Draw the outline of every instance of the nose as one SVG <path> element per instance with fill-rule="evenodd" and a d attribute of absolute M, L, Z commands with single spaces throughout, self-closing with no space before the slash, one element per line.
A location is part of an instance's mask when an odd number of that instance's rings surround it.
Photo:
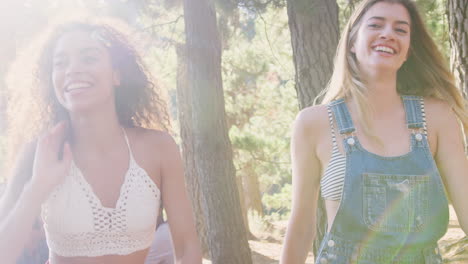
<path fill-rule="evenodd" d="M 77 59 L 75 59 L 71 58 L 66 68 L 66 75 L 72 75 L 81 73 L 84 71 L 83 64 Z"/>
<path fill-rule="evenodd" d="M 386 26 L 381 30 L 379 38 L 389 40 L 393 40 L 394 38 L 394 31 L 392 27 L 393 26 L 387 25 L 389 26 Z"/>

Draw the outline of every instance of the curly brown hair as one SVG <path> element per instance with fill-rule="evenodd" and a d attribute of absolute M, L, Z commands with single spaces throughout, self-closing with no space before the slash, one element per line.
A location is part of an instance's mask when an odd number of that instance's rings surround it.
<path fill-rule="evenodd" d="M 169 131 L 170 119 L 166 107 L 166 103 L 158 87 L 134 47 L 125 35 L 107 24 L 82 22 L 69 22 L 55 27 L 42 41 L 42 48 L 37 55 L 37 46 L 31 46 L 30 54 L 23 52 L 11 68 L 9 73 L 7 98 L 8 96 L 7 114 L 8 120 L 7 147 L 9 154 L 14 155 L 19 146 L 34 139 L 41 132 L 59 122 L 68 119 L 68 111 L 57 101 L 52 81 L 52 60 L 56 42 L 66 33 L 80 31 L 88 32 L 94 38 L 101 42 L 109 52 L 112 65 L 120 73 L 120 85 L 115 87 L 115 102 L 118 119 L 121 125 L 127 127 L 139 126 Z M 37 64 L 28 72 L 28 63 L 37 56 Z"/>
<path fill-rule="evenodd" d="M 63 119 L 66 114 L 64 109 L 58 102 L 55 96 L 51 78 L 52 66 L 52 57 L 55 45 L 60 37 L 66 33 L 70 32 L 79 31 L 89 32 L 92 37 L 100 41 L 108 49 L 112 62 L 113 67 L 120 73 L 121 84 L 115 87 L 115 100 L 117 112 L 120 123 L 124 126 L 149 126 L 156 124 L 166 129 L 169 122 L 164 102 L 155 91 L 156 85 L 150 80 L 149 75 L 140 58 L 134 48 L 129 44 L 124 35 L 109 26 L 100 24 L 91 24 L 79 22 L 73 22 L 58 27 L 46 45 L 39 60 L 37 74 L 38 84 L 43 91 L 47 103 L 50 108 L 51 121 L 55 123 Z"/>

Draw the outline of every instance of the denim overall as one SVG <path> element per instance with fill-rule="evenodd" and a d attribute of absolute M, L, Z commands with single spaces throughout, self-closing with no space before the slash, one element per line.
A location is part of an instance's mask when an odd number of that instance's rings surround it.
<path fill-rule="evenodd" d="M 425 126 L 422 98 L 414 96 L 402 96 L 405 108 L 408 129 L 413 131 L 410 138 L 411 150 L 406 154 L 394 157 L 384 157 L 369 152 L 363 148 L 354 133 L 355 129 L 344 99 L 331 102 L 330 105 L 335 116 L 340 133 L 344 138 L 344 146 L 346 153 L 346 172 L 340 205 L 335 219 L 330 230 L 324 237 L 316 260 L 316 264 L 346 264 L 350 263 L 367 264 L 395 263 L 404 264 L 422 264 L 443 263 L 436 243 L 446 232 L 449 218 L 448 203 L 440 176 L 434 161 L 425 134 L 421 132 Z"/>

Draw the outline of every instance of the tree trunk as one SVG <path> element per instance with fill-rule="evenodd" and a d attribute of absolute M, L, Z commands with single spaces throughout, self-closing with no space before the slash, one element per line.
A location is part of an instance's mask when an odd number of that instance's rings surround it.
<path fill-rule="evenodd" d="M 318 0 L 314 1 L 306 0 L 287 0 L 287 7 L 293 52 L 294 63 L 296 72 L 295 79 L 296 83 L 295 86 L 298 97 L 300 110 L 313 104 L 314 99 L 326 86 L 331 76 L 333 69 L 333 60 L 338 42 L 339 34 L 338 6 L 335 0 Z M 313 248 L 314 256 L 316 256 L 322 239 L 326 231 L 326 222 L 327 220 L 323 200 L 319 197 L 317 213 L 317 226 L 316 237 Z"/>
<path fill-rule="evenodd" d="M 314 1 L 306 0 L 287 0 L 287 6 L 294 62 L 296 73 L 295 78 L 296 82 L 295 86 L 299 101 L 299 107 L 302 109 L 313 104 L 313 100 L 325 87 L 328 82 L 333 70 L 333 60 L 338 42 L 339 34 L 338 6 L 335 0 L 318 0 Z"/>
<path fill-rule="evenodd" d="M 226 264 L 234 263 L 247 264 L 252 263 L 250 250 L 246 234 L 246 229 L 243 222 L 235 176 L 235 170 L 232 159 L 232 151 L 226 124 L 221 72 L 221 45 L 217 27 L 215 9 L 211 0 L 184 0 L 184 10 L 187 58 L 187 87 L 191 94 L 192 113 L 188 127 L 193 129 L 193 166 L 199 181 L 201 206 L 206 228 L 207 243 L 213 264 L 221 263 Z"/>
<path fill-rule="evenodd" d="M 257 212 L 259 216 L 264 216 L 259 184 L 258 177 L 255 172 L 254 163 L 252 162 L 248 162 L 244 170 L 243 177 L 243 186 L 245 191 L 245 195 L 246 205 L 247 209 L 253 210 Z"/>
<path fill-rule="evenodd" d="M 468 0 L 447 0 L 447 10 L 449 27 L 449 31 L 451 47 L 451 63 L 452 69 L 456 78 L 457 85 L 463 93 L 464 97 L 468 99 Z"/>
<path fill-rule="evenodd" d="M 206 230 L 203 218 L 203 214 L 201 204 L 201 189 L 196 169 L 195 168 L 195 153 L 193 141 L 193 128 L 191 127 L 192 107 L 191 101 L 192 99 L 191 91 L 188 87 L 187 77 L 186 46 L 182 44 L 176 45 L 177 63 L 177 82 L 176 86 L 177 92 L 177 98 L 178 114 L 180 125 L 180 131 L 182 142 L 182 150 L 185 172 L 185 179 L 189 196 L 191 200 L 195 218 L 197 231 L 202 247 L 203 256 L 208 256 L 208 250 L 206 238 Z"/>
<path fill-rule="evenodd" d="M 447 12 L 448 18 L 451 49 L 451 67 L 455 76 L 457 85 L 462 92 L 464 97 L 468 100 L 468 0 L 447 0 Z M 466 263 L 468 260 L 468 253 L 466 249 L 465 250 L 468 239 L 465 235 L 465 237 L 448 245 L 443 245 L 441 248 L 443 252 L 450 256 L 451 259 L 461 261 L 458 263 Z"/>
<path fill-rule="evenodd" d="M 249 221 L 248 216 L 248 209 L 245 197 L 245 193 L 243 185 L 244 185 L 243 181 L 243 177 L 237 174 L 236 180 L 237 184 L 236 183 L 239 195 L 240 194 L 239 199 L 240 197 L 240 204 L 244 226 L 245 226 L 248 240 L 255 240 L 256 238 L 250 231 Z"/>
<path fill-rule="evenodd" d="M 247 235 L 249 240 L 257 240 L 257 238 L 251 231 L 249 225 L 249 221 L 248 214 L 250 210 L 256 211 L 259 216 L 264 216 L 263 208 L 257 175 L 253 174 L 255 173 L 252 168 L 252 163 L 248 162 L 245 168 L 238 173 L 237 179 L 237 183 L 240 196 L 240 199 L 242 214 L 246 228 Z"/>

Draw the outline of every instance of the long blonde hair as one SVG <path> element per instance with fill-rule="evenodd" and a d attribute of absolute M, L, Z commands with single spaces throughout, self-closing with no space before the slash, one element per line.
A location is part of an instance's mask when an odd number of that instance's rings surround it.
<path fill-rule="evenodd" d="M 454 78 L 443 56 L 430 36 L 426 28 L 414 2 L 409 0 L 363 0 L 350 18 L 343 31 L 338 45 L 334 63 L 334 70 L 329 83 L 326 88 L 316 99 L 323 97 L 322 103 L 327 103 L 333 100 L 341 98 L 352 97 L 357 104 L 357 114 L 362 122 L 363 133 L 372 136 L 369 118 L 370 108 L 367 102 L 367 88 L 361 77 L 356 57 L 350 50 L 356 40 L 362 17 L 375 3 L 382 2 L 401 4 L 406 8 L 411 18 L 411 39 L 408 58 L 397 73 L 397 92 L 402 95 L 416 95 L 436 98 L 447 102 L 451 107 L 461 122 L 464 132 L 468 131 L 468 113 L 466 109 L 466 102 L 459 89 L 455 85 Z"/>

